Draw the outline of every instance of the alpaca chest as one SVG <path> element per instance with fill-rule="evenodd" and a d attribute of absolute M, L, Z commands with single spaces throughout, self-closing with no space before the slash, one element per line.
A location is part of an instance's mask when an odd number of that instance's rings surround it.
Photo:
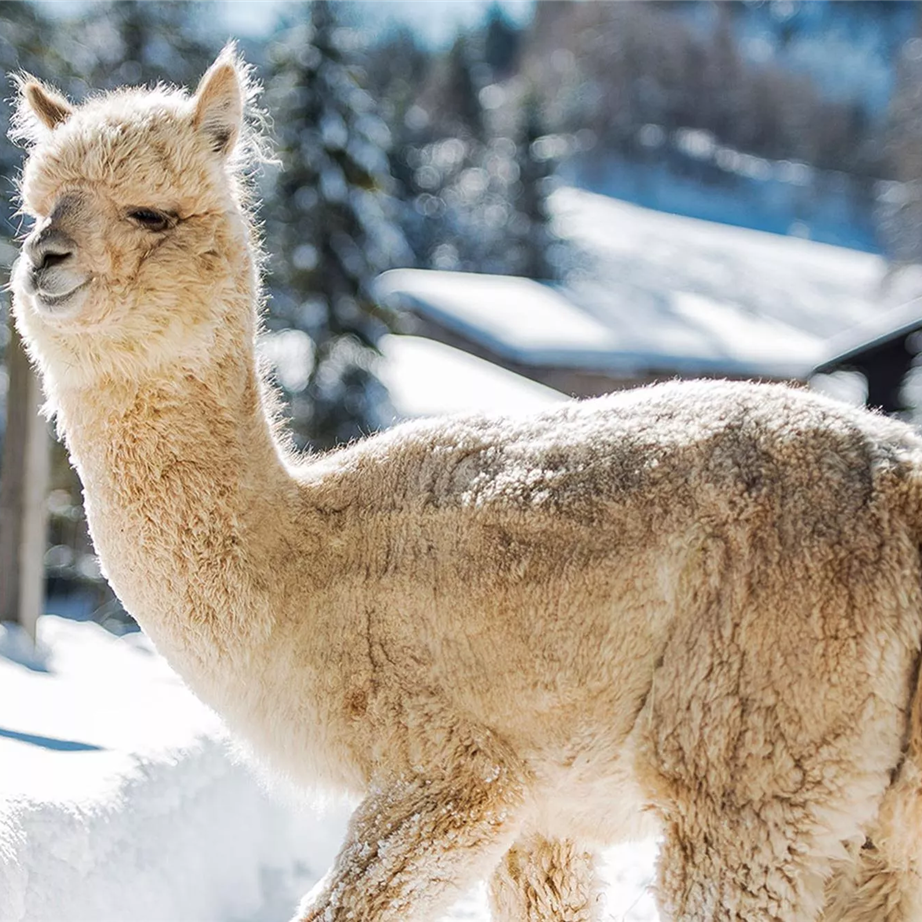
<path fill-rule="evenodd" d="M 538 788 L 540 793 L 535 799 L 535 811 L 531 823 L 539 833 L 549 839 L 575 837 L 602 847 L 628 840 L 640 840 L 658 834 L 658 820 L 635 777 L 632 765 L 633 757 L 627 746 L 624 752 L 615 759 L 589 758 L 575 766 L 541 766 L 538 770 Z"/>

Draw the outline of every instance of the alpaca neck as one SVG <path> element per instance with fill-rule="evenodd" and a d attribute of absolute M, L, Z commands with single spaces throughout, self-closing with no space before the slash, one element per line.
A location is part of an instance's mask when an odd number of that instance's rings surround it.
<path fill-rule="evenodd" d="M 105 572 L 123 603 L 182 672 L 200 671 L 205 663 L 257 642 L 269 629 L 269 610 L 262 578 L 272 564 L 273 547 L 282 536 L 286 494 L 293 487 L 265 411 L 249 321 L 195 373 L 179 365 L 148 373 L 143 380 L 99 383 L 83 390 L 58 389 L 55 399 L 69 450 L 84 484 L 89 526 Z M 241 313 L 252 320 L 252 307 L 241 305 Z"/>

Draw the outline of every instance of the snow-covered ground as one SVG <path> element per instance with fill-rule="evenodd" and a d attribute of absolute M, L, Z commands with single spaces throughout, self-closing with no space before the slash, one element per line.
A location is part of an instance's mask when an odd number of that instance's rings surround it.
<path fill-rule="evenodd" d="M 117 639 L 96 625 L 47 616 L 39 620 L 39 655 L 30 654 L 26 639 L 9 626 L 0 627 L 0 919 L 7 922 L 261 922 L 287 919 L 295 900 L 326 868 L 345 825 L 344 807 L 322 814 L 279 794 L 274 797 L 230 751 L 219 720 L 190 694 L 140 633 Z"/>
<path fill-rule="evenodd" d="M 379 374 L 389 393 L 390 400 L 400 418 L 411 418 L 474 410 L 482 412 L 509 414 L 534 410 L 567 399 L 561 393 L 460 350 L 422 337 L 391 334 L 384 336 L 379 346 L 384 359 Z"/>

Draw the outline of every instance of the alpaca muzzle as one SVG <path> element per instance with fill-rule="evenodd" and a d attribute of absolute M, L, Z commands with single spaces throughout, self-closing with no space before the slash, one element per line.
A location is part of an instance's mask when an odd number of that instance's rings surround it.
<path fill-rule="evenodd" d="M 32 266 L 31 273 L 36 279 L 40 279 L 47 271 L 63 264 L 73 256 L 76 245 L 71 237 L 55 226 L 51 220 L 27 238 L 24 248 L 24 252 Z"/>
<path fill-rule="evenodd" d="M 34 231 L 24 244 L 21 265 L 17 267 L 17 275 L 26 293 L 32 296 L 37 306 L 49 309 L 58 309 L 73 300 L 74 296 L 88 284 L 89 280 L 86 275 L 75 267 L 76 242 L 56 225 L 51 218 L 45 224 Z"/>

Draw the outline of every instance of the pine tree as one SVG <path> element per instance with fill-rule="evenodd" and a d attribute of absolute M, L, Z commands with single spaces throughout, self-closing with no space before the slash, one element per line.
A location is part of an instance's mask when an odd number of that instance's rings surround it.
<path fill-rule="evenodd" d="M 493 79 L 505 79 L 511 76 L 515 69 L 520 43 L 520 31 L 508 18 L 502 6 L 494 0 L 488 11 L 483 32 L 483 60 L 491 69 Z"/>
<path fill-rule="evenodd" d="M 461 34 L 455 40 L 447 52 L 438 60 L 420 97 L 420 104 L 426 110 L 428 117 L 427 133 L 429 138 L 457 137 L 463 140 L 483 140 L 485 132 L 482 108 L 478 99 L 479 86 L 472 71 L 472 64 L 476 56 L 469 35 Z"/>
<path fill-rule="evenodd" d="M 519 193 L 516 200 L 516 218 L 514 225 L 517 255 L 517 264 L 511 271 L 529 278 L 540 280 L 550 280 L 557 277 L 559 269 L 552 257 L 553 252 L 559 245 L 551 231 L 547 198 L 551 189 L 555 161 L 559 155 L 553 139 L 546 135 L 540 115 L 539 103 L 534 94 L 529 94 L 524 103 L 522 124 L 516 154 L 519 177 L 518 181 Z"/>
<path fill-rule="evenodd" d="M 24 71 L 49 80 L 54 74 L 59 61 L 53 49 L 49 48 L 45 37 L 51 28 L 38 7 L 32 4 L 3 0 L 0 4 L 0 70 L 4 74 L 14 74 Z M 4 177 L 2 193 L 0 193 L 0 259 L 6 265 L 13 255 L 9 242 L 19 231 L 18 223 L 13 217 L 15 202 L 13 177 L 17 175 L 22 159 L 22 151 L 13 144 L 9 137 L 11 107 L 3 104 L 0 108 L 0 175 Z"/>
<path fill-rule="evenodd" d="M 366 56 L 369 92 L 382 103 L 381 115 L 385 120 L 393 137 L 388 157 L 397 207 L 397 219 L 412 254 L 412 265 L 419 265 L 427 247 L 429 219 L 419 207 L 415 197 L 421 193 L 415 177 L 419 151 L 426 142 L 430 121 L 428 115 L 418 103 L 420 89 L 431 71 L 434 54 L 418 42 L 415 33 L 407 26 L 392 30 L 368 49 Z"/>
<path fill-rule="evenodd" d="M 89 89 L 110 89 L 118 86 L 151 83 L 166 79 L 176 86 L 193 86 L 214 58 L 221 43 L 207 23 L 214 17 L 214 2 L 194 3 L 189 0 L 178 0 L 171 3 L 118 2 L 93 5 L 72 28 L 57 30 L 55 42 L 63 58 L 70 63 L 71 77 L 66 88 L 79 98 Z"/>
<path fill-rule="evenodd" d="M 373 371 L 377 343 L 389 320 L 376 305 L 370 287 L 377 274 L 409 258 L 404 239 L 392 220 L 394 209 L 387 152 L 390 135 L 370 95 L 362 87 L 362 72 L 350 58 L 351 33 L 341 25 L 331 3 L 319 0 L 299 10 L 299 20 L 289 24 L 273 49 L 266 99 L 274 120 L 283 168 L 276 181 L 272 206 L 267 211 L 272 301 L 269 330 L 294 329 L 288 338 L 303 345 L 293 352 L 309 365 L 304 374 L 282 368 L 278 379 L 288 394 L 296 433 L 302 442 L 324 448 L 364 434 L 382 425 L 381 409 L 386 396 Z"/>

